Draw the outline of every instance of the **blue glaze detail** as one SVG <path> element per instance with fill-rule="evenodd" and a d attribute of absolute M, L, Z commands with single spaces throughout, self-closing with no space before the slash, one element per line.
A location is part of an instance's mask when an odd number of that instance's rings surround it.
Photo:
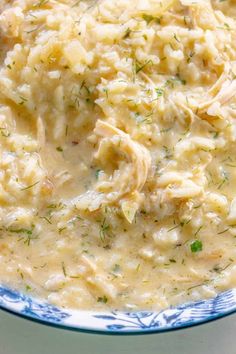
<path fill-rule="evenodd" d="M 185 304 L 158 312 L 147 311 L 129 312 L 113 311 L 104 313 L 100 312 L 69 310 L 62 309 L 46 302 L 8 288 L 4 286 L 0 286 L 0 308 L 5 309 L 18 315 L 45 323 L 45 324 L 54 325 L 68 329 L 77 329 L 83 331 L 124 334 L 156 332 L 167 330 L 178 329 L 191 326 L 221 317 L 236 311 L 236 289 L 232 289 L 218 295 L 213 299 L 203 300 Z"/>
<path fill-rule="evenodd" d="M 39 301 L 29 297 L 26 295 L 14 290 L 0 286 L 0 304 L 8 307 L 12 307 L 18 309 L 18 306 L 20 306 L 19 310 L 21 314 L 32 316 L 32 317 L 48 321 L 62 322 L 62 321 L 70 316 L 69 314 L 52 305 L 47 303 L 43 303 Z"/>

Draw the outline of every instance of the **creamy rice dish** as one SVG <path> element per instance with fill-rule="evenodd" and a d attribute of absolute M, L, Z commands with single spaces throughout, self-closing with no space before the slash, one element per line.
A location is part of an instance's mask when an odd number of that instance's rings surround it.
<path fill-rule="evenodd" d="M 236 286 L 236 0 L 102 0 L 92 1 L 60 0 L 2 0 L 0 6 L 0 281 L 6 285 L 45 299 L 60 306 L 81 309 L 162 309 L 175 304 L 214 296 L 219 292 Z"/>

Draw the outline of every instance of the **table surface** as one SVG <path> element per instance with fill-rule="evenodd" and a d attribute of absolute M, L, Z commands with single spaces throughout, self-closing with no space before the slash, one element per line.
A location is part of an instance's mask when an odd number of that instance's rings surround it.
<path fill-rule="evenodd" d="M 159 334 L 140 336 L 110 336 L 85 334 L 57 329 L 31 322 L 0 311 L 0 354 L 101 354 L 181 354 L 236 354 L 236 315 L 231 316 L 211 323 L 180 331 Z"/>

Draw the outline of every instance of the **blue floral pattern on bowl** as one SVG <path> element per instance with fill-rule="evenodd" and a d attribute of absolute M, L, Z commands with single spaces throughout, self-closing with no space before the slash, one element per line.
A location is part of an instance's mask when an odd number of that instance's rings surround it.
<path fill-rule="evenodd" d="M 146 311 L 130 312 L 112 311 L 105 313 L 101 312 L 83 311 L 63 309 L 38 299 L 32 298 L 30 296 L 0 285 L 0 308 L 29 319 L 68 329 L 75 329 L 83 331 L 100 332 L 116 334 L 125 334 L 155 332 L 183 328 L 210 321 L 234 312 L 236 311 L 236 288 L 222 293 L 213 299 L 203 300 L 185 304 L 158 312 Z"/>

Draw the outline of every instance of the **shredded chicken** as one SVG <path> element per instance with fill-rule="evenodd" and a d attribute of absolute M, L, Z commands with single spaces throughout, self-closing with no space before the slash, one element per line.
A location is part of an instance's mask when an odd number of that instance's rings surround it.
<path fill-rule="evenodd" d="M 87 208 L 91 211 L 93 211 L 101 207 L 101 205 L 120 202 L 124 214 L 130 223 L 132 221 L 140 200 L 139 193 L 142 189 L 147 179 L 149 169 L 151 165 L 151 157 L 149 151 L 142 145 L 132 140 L 128 134 L 106 122 L 98 120 L 94 131 L 98 136 L 102 137 L 95 158 L 106 166 L 109 162 L 113 163 L 112 154 L 111 154 L 113 148 L 123 157 L 121 158 L 117 168 L 111 175 L 105 174 L 105 177 L 95 185 L 95 192 L 85 193 L 79 200 L 78 207 Z M 84 204 L 84 197 L 89 202 Z M 128 214 L 133 216 L 131 217 L 127 216 Z M 127 206 L 129 210 L 127 213 Z"/>
<path fill-rule="evenodd" d="M 220 291 L 233 288 L 236 284 L 236 179 L 236 0 L 86 0 L 1 0 L 0 5 L 0 172 L 0 282 L 23 292 L 32 288 L 32 294 L 64 308 L 82 310 L 158 311 L 184 302 L 216 296 Z"/>
<path fill-rule="evenodd" d="M 198 105 L 198 115 L 207 114 L 208 114 L 208 110 L 214 103 L 219 102 L 220 105 L 223 105 L 229 101 L 235 96 L 236 92 L 236 81 L 232 76 L 232 68 L 229 62 L 226 62 L 223 73 L 221 75 L 217 81 L 211 88 L 208 92 L 208 96 L 212 97 L 212 98 Z"/>
<path fill-rule="evenodd" d="M 121 170 L 118 175 L 115 170 L 114 177 L 112 182 L 113 190 L 117 191 L 119 195 L 117 199 L 128 193 L 132 193 L 136 191 L 141 191 L 146 181 L 151 162 L 150 152 L 145 147 L 138 143 L 133 141 L 130 136 L 119 129 L 114 127 L 108 123 L 98 120 L 95 130 L 95 133 L 103 138 L 100 143 L 96 158 L 102 161 L 104 158 L 104 153 L 109 157 L 106 152 L 109 154 L 109 148 L 113 146 L 124 154 L 128 161 L 128 162 L 124 168 L 123 174 Z M 124 165 L 122 161 L 120 165 Z"/>

